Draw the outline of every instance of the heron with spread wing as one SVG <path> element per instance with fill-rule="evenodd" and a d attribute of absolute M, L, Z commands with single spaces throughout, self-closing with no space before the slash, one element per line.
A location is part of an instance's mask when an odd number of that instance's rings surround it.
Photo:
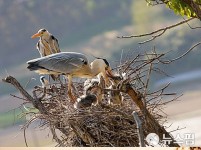
<path fill-rule="evenodd" d="M 70 98 L 74 103 L 76 99 L 73 95 L 71 89 L 72 91 L 72 78 L 74 77 L 87 78 L 92 78 L 99 75 L 103 76 L 104 79 L 107 85 L 108 81 L 109 83 L 108 75 L 113 76 L 110 66 L 106 59 L 97 58 L 90 64 L 89 65 L 88 60 L 84 54 L 73 52 L 63 52 L 59 53 L 53 54 L 47 56 L 31 60 L 26 63 L 28 63 L 28 67 L 27 67 L 30 71 L 34 71 L 40 74 L 50 74 L 57 75 L 62 74 L 68 77 L 68 94 Z"/>

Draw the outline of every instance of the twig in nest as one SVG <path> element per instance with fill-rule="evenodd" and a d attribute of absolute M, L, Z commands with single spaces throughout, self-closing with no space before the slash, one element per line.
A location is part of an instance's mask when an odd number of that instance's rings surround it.
<path fill-rule="evenodd" d="M 24 139 L 26 147 L 28 147 L 26 136 L 26 128 L 24 128 L 23 131 Z"/>
<path fill-rule="evenodd" d="M 10 95 L 15 98 L 16 98 L 27 101 L 27 99 L 21 97 L 11 94 Z"/>
<path fill-rule="evenodd" d="M 53 140 L 54 138 L 56 142 L 59 143 L 60 143 L 60 145 L 64 147 L 65 146 L 62 142 L 58 137 L 56 133 L 55 128 L 54 126 L 50 125 L 50 129 L 53 136 Z"/>
<path fill-rule="evenodd" d="M 32 122 L 37 119 L 34 115 L 30 120 L 26 122 L 26 124 L 22 127 L 24 135 L 23 133 L 24 137 L 24 139 L 26 147 L 28 147 L 26 136 L 26 130 L 29 126 L 31 123 Z"/>

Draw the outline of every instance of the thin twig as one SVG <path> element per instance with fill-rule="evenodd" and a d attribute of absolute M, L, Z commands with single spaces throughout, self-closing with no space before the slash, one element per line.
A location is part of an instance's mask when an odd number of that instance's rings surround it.
<path fill-rule="evenodd" d="M 168 30 L 176 27 L 183 24 L 188 22 L 194 19 L 195 18 L 189 18 L 191 19 L 181 21 L 181 22 L 165 27 L 152 32 L 138 35 L 123 36 L 119 36 L 116 38 L 130 38 L 139 37 L 152 36 L 151 38 L 142 42 L 139 42 L 139 44 L 143 44 L 151 41 L 155 39 L 163 34 Z"/>
<path fill-rule="evenodd" d="M 200 26 L 194 27 L 192 27 L 187 21 L 187 25 L 188 25 L 190 29 L 200 29 L 201 27 Z M 183 16 L 182 18 L 185 20 L 186 20 Z"/>
<path fill-rule="evenodd" d="M 26 147 L 28 147 L 26 136 L 26 129 L 25 127 L 23 131 L 24 139 Z"/>
<path fill-rule="evenodd" d="M 16 98 L 27 101 L 27 99 L 21 97 L 11 94 L 10 95 L 15 98 Z"/>
<path fill-rule="evenodd" d="M 194 45 L 184 53 L 181 55 L 173 59 L 169 60 L 165 60 L 161 61 L 161 63 L 166 64 L 168 64 L 178 60 L 184 57 L 185 56 L 195 48 L 201 44 L 201 42 L 199 42 Z"/>

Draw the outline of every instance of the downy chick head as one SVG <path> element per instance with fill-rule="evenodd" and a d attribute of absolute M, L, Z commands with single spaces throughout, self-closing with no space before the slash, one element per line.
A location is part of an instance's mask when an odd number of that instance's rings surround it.
<path fill-rule="evenodd" d="M 77 100 L 74 105 L 74 108 L 77 109 L 82 109 L 90 107 L 93 105 L 96 105 L 97 103 L 97 97 L 95 95 L 91 94 L 87 95 L 83 95 L 79 98 Z"/>

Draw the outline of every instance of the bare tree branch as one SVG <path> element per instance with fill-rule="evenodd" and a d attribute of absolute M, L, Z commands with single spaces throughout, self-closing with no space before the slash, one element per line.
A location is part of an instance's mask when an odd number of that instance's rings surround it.
<path fill-rule="evenodd" d="M 161 63 L 168 64 L 173 62 L 182 58 L 192 51 L 194 48 L 198 47 L 201 43 L 201 42 L 199 42 L 194 45 L 184 53 L 181 55 L 173 59 L 169 60 L 165 60 L 161 61 Z"/>
<path fill-rule="evenodd" d="M 188 25 L 190 29 L 200 29 L 201 27 L 201 26 L 193 27 L 187 22 L 187 26 Z M 186 20 L 183 16 L 182 18 L 185 20 Z"/>
<path fill-rule="evenodd" d="M 129 38 L 140 37 L 151 36 L 151 38 L 141 42 L 138 43 L 141 44 L 142 44 L 152 41 L 163 34 L 168 30 L 176 27 L 183 24 L 188 22 L 194 19 L 195 18 L 189 18 L 191 19 L 181 21 L 181 22 L 165 27 L 152 32 L 138 35 L 123 36 L 119 36 L 116 38 Z"/>

